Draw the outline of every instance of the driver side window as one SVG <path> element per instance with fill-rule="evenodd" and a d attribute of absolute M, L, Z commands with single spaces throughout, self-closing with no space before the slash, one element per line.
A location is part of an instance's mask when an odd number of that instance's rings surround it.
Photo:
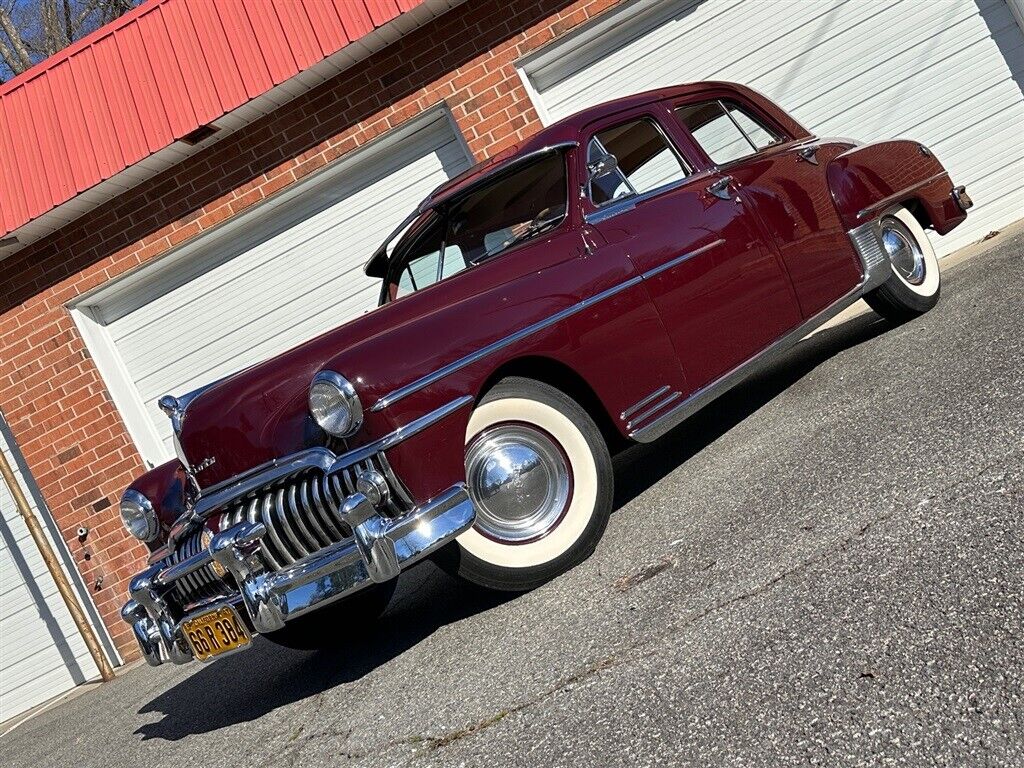
<path fill-rule="evenodd" d="M 395 260 L 389 267 L 389 276 L 380 301 L 392 300 L 424 288 L 485 260 L 553 230 L 563 222 L 568 214 L 567 178 L 565 153 L 560 150 L 541 154 L 490 178 L 485 178 L 456 197 L 442 203 L 428 214 L 431 218 L 412 236 L 408 246 L 401 240 L 395 249 Z"/>

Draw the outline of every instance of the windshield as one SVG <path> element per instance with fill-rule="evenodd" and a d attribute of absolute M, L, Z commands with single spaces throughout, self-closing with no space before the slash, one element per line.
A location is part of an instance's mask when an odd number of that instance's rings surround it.
<path fill-rule="evenodd" d="M 421 226 L 414 226 L 396 249 L 382 301 L 394 299 L 433 284 L 554 228 L 565 218 L 567 211 L 567 179 L 564 153 L 559 152 L 543 156 L 509 173 L 470 188 L 466 193 L 428 213 Z"/>

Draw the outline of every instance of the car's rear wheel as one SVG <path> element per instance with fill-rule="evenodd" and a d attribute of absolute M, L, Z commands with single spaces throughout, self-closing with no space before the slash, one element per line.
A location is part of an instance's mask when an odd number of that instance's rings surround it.
<path fill-rule="evenodd" d="M 478 514 L 473 528 L 459 536 L 447 564 L 457 575 L 479 585 L 499 590 L 520 591 L 534 588 L 580 563 L 593 552 L 607 525 L 612 505 L 613 480 L 610 454 L 601 433 L 591 417 L 578 403 L 556 388 L 534 380 L 515 377 L 502 380 L 486 394 L 472 414 L 466 433 L 466 480 Z"/>
<path fill-rule="evenodd" d="M 894 322 L 905 322 L 926 312 L 937 304 L 940 296 L 940 272 L 936 256 L 923 228 L 910 211 L 902 207 L 897 207 L 884 214 L 880 220 L 883 247 L 890 262 L 892 273 L 887 281 L 877 289 L 865 295 L 865 300 L 877 313 Z"/>
<path fill-rule="evenodd" d="M 382 584 L 373 584 L 346 598 L 288 622 L 282 629 L 265 634 L 264 637 L 278 645 L 298 650 L 319 650 L 339 646 L 345 638 L 355 636 L 365 631 L 366 625 L 375 621 L 384 613 L 397 585 L 397 578 Z"/>

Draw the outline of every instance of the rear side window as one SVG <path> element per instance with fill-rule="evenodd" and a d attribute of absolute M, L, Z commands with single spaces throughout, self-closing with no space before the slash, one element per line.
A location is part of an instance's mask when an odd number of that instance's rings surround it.
<path fill-rule="evenodd" d="M 601 205 L 615 199 L 635 194 L 642 194 L 686 177 L 688 170 L 658 126 L 650 118 L 644 118 L 595 133 L 588 147 L 588 165 L 608 154 L 613 155 L 617 162 L 617 171 L 593 180 L 590 187 L 590 196 L 595 205 Z"/>
<path fill-rule="evenodd" d="M 782 138 L 761 120 L 734 102 L 721 100 L 715 100 L 680 106 L 675 111 L 676 115 L 714 162 L 719 165 L 744 157 L 779 142 Z"/>

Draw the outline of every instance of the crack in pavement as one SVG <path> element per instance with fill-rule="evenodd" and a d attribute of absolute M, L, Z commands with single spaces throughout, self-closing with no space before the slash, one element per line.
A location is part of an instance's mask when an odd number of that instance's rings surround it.
<path fill-rule="evenodd" d="M 950 499 L 957 488 L 973 483 L 996 467 L 1004 466 L 1024 456 L 1024 450 L 1014 451 L 984 466 L 970 475 L 942 486 L 921 500 L 902 499 L 894 502 L 890 510 L 862 522 L 846 537 L 752 588 L 712 604 L 680 621 L 672 621 L 663 625 L 664 631 L 633 645 L 625 647 L 590 664 L 534 694 L 468 724 L 434 735 L 410 735 L 389 740 L 369 748 L 341 750 L 336 756 L 350 760 L 357 760 L 400 748 L 414 747 L 414 751 L 403 762 L 407 766 L 442 749 L 484 732 L 511 716 L 540 706 L 558 694 L 613 667 L 635 662 L 654 653 L 654 647 L 665 631 L 678 632 L 696 625 L 720 611 L 766 594 L 791 577 L 802 573 L 833 556 L 843 553 L 879 526 L 903 512 L 911 512 L 937 499 Z M 677 560 L 667 553 L 653 564 L 615 582 L 612 588 L 622 591 L 638 586 L 673 568 Z M 352 731 L 332 733 L 305 734 L 303 743 L 327 736 L 343 736 L 347 742 Z M 301 747 L 296 747 L 288 764 L 295 765 L 300 757 Z"/>

